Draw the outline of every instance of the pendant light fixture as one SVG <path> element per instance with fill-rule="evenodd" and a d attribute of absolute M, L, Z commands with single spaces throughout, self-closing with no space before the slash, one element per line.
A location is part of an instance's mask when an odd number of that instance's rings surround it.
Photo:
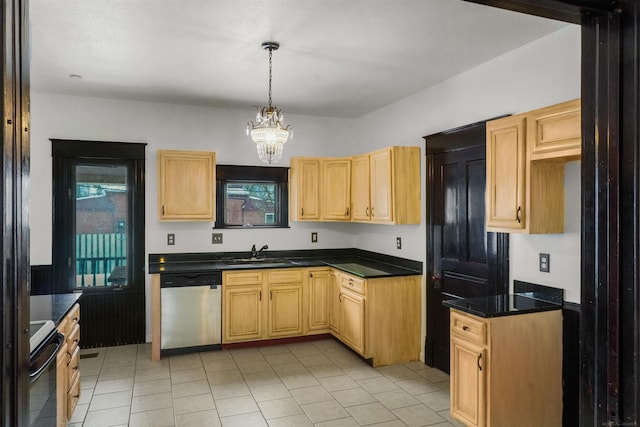
<path fill-rule="evenodd" d="M 260 160 L 269 164 L 278 162 L 281 158 L 284 145 L 292 134 L 291 125 L 284 126 L 284 113 L 276 107 L 272 105 L 272 52 L 279 49 L 279 43 L 275 42 L 262 42 L 262 48 L 269 51 L 269 72 L 268 107 L 259 107 L 256 116 L 256 123 L 250 121 L 247 126 L 247 133 L 255 143 Z"/>

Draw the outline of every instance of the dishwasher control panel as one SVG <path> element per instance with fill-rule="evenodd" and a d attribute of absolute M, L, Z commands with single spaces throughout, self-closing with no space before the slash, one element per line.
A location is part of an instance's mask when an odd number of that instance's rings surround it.
<path fill-rule="evenodd" d="M 180 287 L 215 285 L 222 285 L 222 271 L 214 271 L 216 272 L 196 273 L 171 273 L 161 274 L 161 279 L 160 284 L 161 288 Z"/>

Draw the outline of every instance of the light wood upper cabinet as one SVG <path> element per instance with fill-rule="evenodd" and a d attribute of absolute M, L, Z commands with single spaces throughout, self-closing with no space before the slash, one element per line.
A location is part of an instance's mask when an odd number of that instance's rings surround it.
<path fill-rule="evenodd" d="M 322 197 L 322 220 L 340 220 L 345 221 L 351 218 L 350 212 L 351 200 L 351 159 L 322 159 L 322 187 L 321 191 Z"/>
<path fill-rule="evenodd" d="M 487 231 L 500 232 L 524 232 L 532 234 L 551 233 L 562 233 L 564 229 L 565 195 L 564 190 L 564 170 L 566 162 L 580 159 L 581 145 L 581 131 L 580 100 L 575 100 L 528 112 L 487 122 L 486 128 L 487 138 L 487 178 L 486 205 Z"/>
<path fill-rule="evenodd" d="M 421 220 L 420 165 L 420 147 L 402 147 L 394 146 L 372 152 L 366 155 L 353 157 L 352 162 L 352 221 L 387 224 L 419 224 Z"/>
<path fill-rule="evenodd" d="M 216 182 L 215 167 L 215 152 L 158 150 L 158 197 L 159 219 L 163 221 L 215 221 L 215 186 Z"/>
<path fill-rule="evenodd" d="M 451 309 L 451 373 L 450 377 L 451 393 L 451 416 L 469 426 L 562 426 L 562 314 L 561 310 L 488 318 L 482 318 Z"/>
<path fill-rule="evenodd" d="M 487 177 L 486 188 L 487 228 L 492 230 L 497 228 L 511 230 L 523 230 L 525 226 L 525 177 L 526 173 L 525 164 L 526 149 L 525 144 L 525 118 L 521 116 L 513 116 L 488 122 L 486 126 L 487 143 L 486 147 Z"/>
<path fill-rule="evenodd" d="M 308 158 L 302 157 L 291 159 L 290 180 L 290 217 L 292 221 L 316 221 L 320 220 L 320 203 L 321 199 L 320 186 L 321 180 L 320 176 L 321 158 Z"/>
<path fill-rule="evenodd" d="M 370 173 L 369 168 L 370 160 L 368 154 L 352 157 L 352 183 L 351 191 L 352 213 L 352 221 L 366 222 L 371 220 L 370 211 L 370 191 L 369 180 Z"/>
<path fill-rule="evenodd" d="M 530 160 L 536 160 L 561 157 L 568 159 L 579 159 L 581 155 L 581 108 L 580 99 L 574 100 L 531 111 L 527 115 L 527 140 L 530 144 Z"/>

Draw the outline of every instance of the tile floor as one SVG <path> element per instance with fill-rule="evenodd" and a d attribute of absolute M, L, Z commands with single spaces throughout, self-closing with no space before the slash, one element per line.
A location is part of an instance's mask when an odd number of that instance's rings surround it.
<path fill-rule="evenodd" d="M 237 426 L 242 427 L 265 426 L 443 426 L 460 425 L 449 417 L 449 377 L 439 370 L 430 368 L 419 362 L 373 368 L 337 341 L 329 339 L 319 341 L 243 349 L 206 352 L 167 357 L 158 362 L 150 361 L 151 344 L 81 350 L 80 366 L 82 377 L 81 398 L 68 427 L 116 426 L 194 426 Z"/>

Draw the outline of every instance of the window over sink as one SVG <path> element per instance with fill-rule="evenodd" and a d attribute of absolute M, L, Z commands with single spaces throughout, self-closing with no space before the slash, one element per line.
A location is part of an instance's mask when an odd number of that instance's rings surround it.
<path fill-rule="evenodd" d="M 288 228 L 288 168 L 284 167 L 239 166 L 229 165 L 218 165 L 216 169 L 217 188 L 216 195 L 216 201 L 217 211 L 215 228 Z"/>

